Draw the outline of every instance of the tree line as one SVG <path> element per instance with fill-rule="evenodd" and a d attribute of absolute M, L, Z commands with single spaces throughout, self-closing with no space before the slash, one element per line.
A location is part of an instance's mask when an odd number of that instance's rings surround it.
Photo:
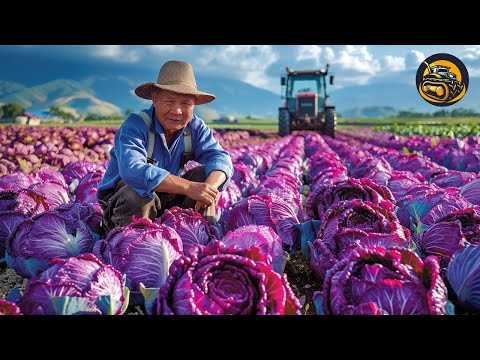
<path fill-rule="evenodd" d="M 20 104 L 16 102 L 9 102 L 11 103 L 6 103 L 0 106 L 0 118 L 14 118 L 24 113 L 26 109 Z M 85 121 L 113 120 L 117 120 L 122 119 L 127 116 L 135 110 L 129 108 L 125 110 L 123 116 L 122 114 L 102 115 L 90 113 L 83 117 L 81 117 Z M 48 108 L 48 112 L 54 116 L 66 120 L 78 120 L 76 116 L 72 113 L 65 109 L 60 106 L 52 106 Z"/>
<path fill-rule="evenodd" d="M 450 111 L 445 109 L 440 110 L 432 113 L 427 113 L 412 111 L 399 111 L 397 115 L 390 117 L 401 118 L 433 118 L 454 117 L 452 118 L 459 117 L 480 117 L 480 113 L 477 112 L 471 109 L 461 108 L 457 108 L 459 109 L 454 109 Z"/>

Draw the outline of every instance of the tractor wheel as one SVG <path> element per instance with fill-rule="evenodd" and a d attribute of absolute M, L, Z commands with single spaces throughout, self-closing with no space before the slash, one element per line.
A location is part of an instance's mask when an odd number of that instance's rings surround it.
<path fill-rule="evenodd" d="M 337 119 L 335 110 L 333 109 L 327 109 L 325 113 L 324 131 L 322 132 L 328 136 L 335 138 L 336 119 Z"/>
<path fill-rule="evenodd" d="M 283 137 L 284 136 L 288 135 L 291 133 L 290 124 L 290 115 L 287 108 L 284 109 L 279 109 L 279 135 Z"/>

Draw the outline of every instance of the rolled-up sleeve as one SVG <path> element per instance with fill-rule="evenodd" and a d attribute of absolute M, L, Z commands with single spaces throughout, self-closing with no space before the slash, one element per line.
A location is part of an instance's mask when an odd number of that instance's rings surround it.
<path fill-rule="evenodd" d="M 219 186 L 218 190 L 223 191 L 228 185 L 230 180 L 233 175 L 233 166 L 231 158 L 228 152 L 222 148 L 218 141 L 214 138 L 213 133 L 210 128 L 206 125 L 202 121 L 200 125 L 197 133 L 199 137 L 194 150 L 195 160 L 204 165 L 207 178 L 212 171 L 217 170 L 224 172 L 226 176 L 226 180 Z"/>

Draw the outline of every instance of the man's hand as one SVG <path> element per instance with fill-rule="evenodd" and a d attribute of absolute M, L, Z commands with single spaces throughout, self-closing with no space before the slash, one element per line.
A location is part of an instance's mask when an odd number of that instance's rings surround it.
<path fill-rule="evenodd" d="M 203 218 L 207 220 L 207 222 L 211 225 L 216 225 L 217 221 L 216 220 L 216 205 L 220 199 L 221 193 L 222 192 L 218 192 L 213 204 L 211 205 L 210 206 L 200 201 L 197 201 L 195 205 L 195 211 L 203 213 L 202 214 Z"/>
<path fill-rule="evenodd" d="M 226 175 L 222 171 L 214 170 L 209 175 L 205 182 L 193 182 L 171 174 L 168 174 L 165 178 L 154 190 L 156 192 L 162 192 L 178 194 L 183 194 L 191 199 L 196 201 L 194 211 L 200 211 L 205 209 L 203 217 L 210 223 L 212 222 L 212 215 L 215 219 L 215 206 L 221 196 L 221 192 L 217 188 L 226 180 Z"/>
<path fill-rule="evenodd" d="M 176 194 L 182 194 L 187 196 L 193 200 L 200 201 L 208 206 L 212 205 L 215 198 L 219 192 L 217 189 L 218 186 L 213 185 L 206 182 L 195 182 L 170 174 L 168 174 L 165 178 L 154 190 L 156 192 L 162 192 Z"/>
<path fill-rule="evenodd" d="M 190 182 L 190 187 L 189 185 L 188 191 L 186 195 L 191 199 L 196 200 L 195 210 L 198 211 L 196 206 L 200 203 L 205 206 L 210 206 L 215 204 L 215 200 L 219 192 L 216 187 L 206 183 L 194 182 Z"/>
<path fill-rule="evenodd" d="M 195 210 L 198 211 L 205 209 L 202 215 L 207 221 L 211 225 L 216 225 L 216 211 L 215 207 L 219 200 L 222 193 L 217 190 L 217 193 L 214 199 L 213 203 L 208 203 L 200 201 L 197 201 L 195 205 Z M 215 188 L 216 189 L 226 180 L 226 176 L 224 172 L 215 170 L 210 173 L 205 182 L 207 184 Z"/>
<path fill-rule="evenodd" d="M 199 211 L 208 208 L 210 209 L 211 208 L 213 209 L 213 213 L 215 213 L 215 207 L 219 200 L 221 195 L 221 192 L 218 191 L 217 195 L 216 195 L 213 203 L 211 204 L 209 204 L 200 200 L 198 200 L 196 201 L 194 210 L 198 212 Z"/>

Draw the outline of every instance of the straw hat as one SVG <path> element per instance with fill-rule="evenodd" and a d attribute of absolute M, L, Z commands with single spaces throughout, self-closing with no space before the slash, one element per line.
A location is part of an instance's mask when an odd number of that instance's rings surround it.
<path fill-rule="evenodd" d="M 178 93 L 194 95 L 198 98 L 197 105 L 208 103 L 214 100 L 216 97 L 215 95 L 199 91 L 197 87 L 192 66 L 189 62 L 171 60 L 165 63 L 160 69 L 156 83 L 148 82 L 138 86 L 135 90 L 135 94 L 140 97 L 151 101 L 151 93 L 154 87 Z"/>

